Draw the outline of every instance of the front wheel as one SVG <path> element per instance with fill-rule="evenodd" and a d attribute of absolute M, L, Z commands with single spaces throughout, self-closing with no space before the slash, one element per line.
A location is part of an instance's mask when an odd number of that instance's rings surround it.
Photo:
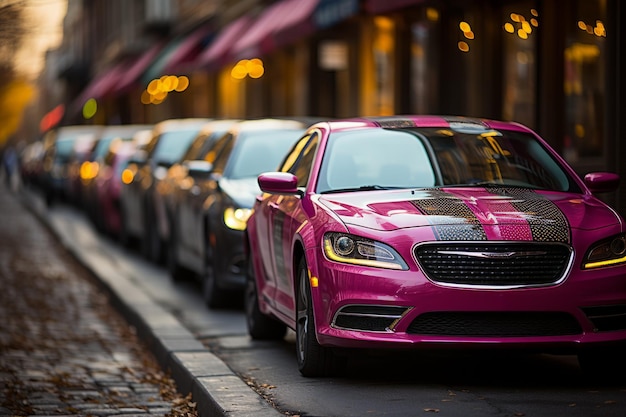
<path fill-rule="evenodd" d="M 266 315 L 261 312 L 258 303 L 258 296 L 254 272 L 250 257 L 247 261 L 247 270 L 246 285 L 244 293 L 244 306 L 246 317 L 248 332 L 252 339 L 257 340 L 277 340 L 281 339 L 285 336 L 287 328 L 285 324 Z"/>
<path fill-rule="evenodd" d="M 298 366 L 300 373 L 305 377 L 329 376 L 337 372 L 341 366 L 345 363 L 345 358 L 337 356 L 332 349 L 320 345 L 316 337 L 316 331 L 314 319 L 312 300 L 310 281 L 307 266 L 303 257 L 298 264 L 297 275 L 296 320 L 296 343 Z"/>

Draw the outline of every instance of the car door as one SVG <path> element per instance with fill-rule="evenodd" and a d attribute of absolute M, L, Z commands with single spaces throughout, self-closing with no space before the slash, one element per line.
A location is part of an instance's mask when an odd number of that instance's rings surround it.
<path fill-rule="evenodd" d="M 267 259 L 272 259 L 273 281 L 270 285 L 274 292 L 272 299 L 276 301 L 276 308 L 282 312 L 292 317 L 295 309 L 294 301 L 293 274 L 293 239 L 300 227 L 306 219 L 301 206 L 301 197 L 297 195 L 273 195 L 268 197 L 266 217 L 267 224 L 265 233 L 259 233 L 260 236 L 268 236 L 269 240 L 266 244 L 272 254 Z M 298 179 L 298 187 L 304 191 L 308 183 L 312 165 L 319 142 L 319 134 L 315 131 L 303 136 L 296 144 L 284 161 L 281 171 L 293 173 Z"/>

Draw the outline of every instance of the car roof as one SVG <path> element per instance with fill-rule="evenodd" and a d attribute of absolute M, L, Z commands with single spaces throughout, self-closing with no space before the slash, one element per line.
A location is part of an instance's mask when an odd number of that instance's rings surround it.
<path fill-rule="evenodd" d="M 530 129 L 518 123 L 473 117 L 429 115 L 400 115 L 394 116 L 362 117 L 338 120 L 332 120 L 324 122 L 333 131 L 339 131 L 369 128 L 388 128 L 386 129 L 417 127 L 452 128 L 471 130 L 500 129 L 530 132 Z"/>

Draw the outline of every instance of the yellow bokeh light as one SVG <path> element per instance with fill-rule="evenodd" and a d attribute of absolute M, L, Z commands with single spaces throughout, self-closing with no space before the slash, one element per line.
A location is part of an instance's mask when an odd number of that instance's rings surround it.
<path fill-rule="evenodd" d="M 469 52 L 469 46 L 466 42 L 462 41 L 459 41 L 458 44 L 458 49 L 462 51 L 463 52 Z"/>
<path fill-rule="evenodd" d="M 95 115 L 97 111 L 97 103 L 95 99 L 91 98 L 85 103 L 82 110 L 84 119 L 90 119 L 95 116 Z"/>
<path fill-rule="evenodd" d="M 511 13 L 510 17 L 512 21 L 516 22 L 520 22 L 520 17 L 519 15 L 515 13 Z"/>
<path fill-rule="evenodd" d="M 531 25 L 526 21 L 522 22 L 522 29 L 528 34 L 530 34 L 532 31 Z"/>
<path fill-rule="evenodd" d="M 150 97 L 151 97 L 150 93 L 146 90 L 145 89 L 142 93 L 141 98 L 141 103 L 144 104 L 150 104 Z"/>
<path fill-rule="evenodd" d="M 156 79 L 153 79 L 148 85 L 146 91 L 151 95 L 156 94 L 160 89 L 160 80 Z"/>
<path fill-rule="evenodd" d="M 121 176 L 122 182 L 125 184 L 129 184 L 133 181 L 134 177 L 134 174 L 132 170 L 128 169 L 124 169 Z"/>
<path fill-rule="evenodd" d="M 538 27 L 539 25 L 538 20 L 534 18 L 533 17 L 530 21 L 530 23 L 533 25 L 531 26 Z"/>
<path fill-rule="evenodd" d="M 180 76 L 178 77 L 177 78 L 177 85 L 175 89 L 175 91 L 180 92 L 184 91 L 188 88 L 190 84 L 190 79 L 186 76 Z"/>
<path fill-rule="evenodd" d="M 519 29 L 517 33 L 520 38 L 523 39 L 528 39 L 528 33 L 522 29 Z"/>
<path fill-rule="evenodd" d="M 426 16 L 429 21 L 433 21 L 434 22 L 439 20 L 439 13 L 437 9 L 430 7 L 426 9 Z"/>
<path fill-rule="evenodd" d="M 468 22 L 462 21 L 459 25 L 460 30 L 465 33 L 465 32 L 469 32 L 471 31 L 471 27 Z"/>
<path fill-rule="evenodd" d="M 587 26 L 585 22 L 583 21 L 578 21 L 578 26 L 581 30 L 585 30 L 585 31 L 587 30 Z"/>
<path fill-rule="evenodd" d="M 533 9 L 530 10 L 530 11 L 533 16 L 538 17 L 538 12 L 537 10 L 533 8 Z"/>
<path fill-rule="evenodd" d="M 474 39 L 474 33 L 471 31 L 467 31 L 463 33 L 466 38 L 471 40 Z"/>
<path fill-rule="evenodd" d="M 504 30 L 509 33 L 514 33 L 515 30 L 513 25 L 510 23 L 506 23 L 504 26 Z"/>

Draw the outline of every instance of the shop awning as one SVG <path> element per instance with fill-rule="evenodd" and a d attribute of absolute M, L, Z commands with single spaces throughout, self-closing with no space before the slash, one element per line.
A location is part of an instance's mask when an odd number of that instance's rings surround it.
<path fill-rule="evenodd" d="M 271 33 L 273 43 L 277 48 L 285 46 L 293 43 L 300 39 L 310 35 L 315 32 L 315 25 L 313 21 L 313 14 L 316 8 L 322 0 L 288 0 L 284 2 L 287 10 Z M 293 4 L 298 1 L 297 5 Z"/>
<path fill-rule="evenodd" d="M 114 88 L 113 93 L 118 94 L 122 94 L 128 92 L 131 87 L 138 81 L 143 73 L 158 56 L 164 46 L 164 42 L 157 42 L 144 53 L 129 63 L 123 75 Z"/>
<path fill-rule="evenodd" d="M 366 0 L 365 5 L 366 11 L 372 14 L 379 14 L 386 13 L 402 8 L 425 2 L 422 0 Z"/>
<path fill-rule="evenodd" d="M 229 53 L 234 60 L 249 58 L 258 57 L 271 51 L 274 47 L 272 34 L 294 9 L 298 7 L 302 0 L 283 0 L 273 4 L 266 9 L 262 13 L 236 42 Z"/>
<path fill-rule="evenodd" d="M 252 21 L 251 17 L 244 15 L 234 21 L 222 29 L 210 45 L 203 51 L 199 55 L 196 62 L 193 67 L 197 69 L 215 70 L 226 64 L 228 59 L 227 55 L 228 51 L 236 41 L 245 31 Z"/>
<path fill-rule="evenodd" d="M 173 52 L 168 58 L 164 68 L 165 74 L 174 74 L 181 71 L 193 61 L 206 46 L 208 42 L 214 34 L 214 30 L 213 25 L 205 24 L 192 32 L 179 42 L 179 43 Z"/>
<path fill-rule="evenodd" d="M 338 23 L 355 15 L 359 12 L 360 3 L 359 0 L 320 0 L 313 14 L 313 18 L 316 28 L 321 29 L 328 28 Z"/>
<path fill-rule="evenodd" d="M 77 111 L 90 99 L 100 100 L 112 94 L 120 80 L 124 77 L 127 69 L 127 65 L 125 62 L 121 62 L 100 73 L 94 78 L 74 101 L 70 107 L 70 111 Z"/>

